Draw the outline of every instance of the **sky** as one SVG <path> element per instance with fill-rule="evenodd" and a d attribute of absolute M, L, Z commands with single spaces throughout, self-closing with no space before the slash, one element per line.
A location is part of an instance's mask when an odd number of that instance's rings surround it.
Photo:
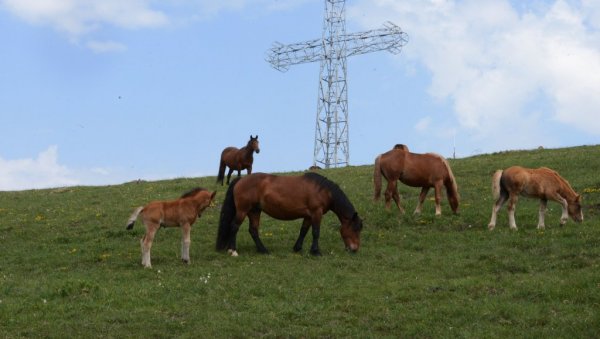
<path fill-rule="evenodd" d="M 294 43 L 321 37 L 325 5 L 323 0 L 0 0 L 0 190 L 18 190 L 83 185 L 110 185 L 136 180 L 154 180 L 217 175 L 220 153 L 227 146 L 243 147 L 251 135 L 259 135 L 261 152 L 254 157 L 253 172 L 282 172 L 304 170 L 313 164 L 319 63 L 297 64 L 284 73 L 274 70 L 264 59 L 273 42 Z M 434 0 L 412 1 L 388 0 L 347 0 L 346 5 L 347 33 L 380 28 L 387 21 L 393 22 L 410 36 L 401 53 L 377 52 L 348 58 L 350 165 L 372 164 L 375 157 L 400 142 L 416 153 L 435 152 L 448 157 L 463 157 L 512 149 L 553 148 L 600 144 L 600 0 L 513 0 Z"/>

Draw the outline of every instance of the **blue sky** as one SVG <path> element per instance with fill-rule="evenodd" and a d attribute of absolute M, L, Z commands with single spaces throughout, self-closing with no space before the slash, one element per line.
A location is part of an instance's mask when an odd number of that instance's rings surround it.
<path fill-rule="evenodd" d="M 286 74 L 274 70 L 264 59 L 273 42 L 292 43 L 321 37 L 324 4 L 322 0 L 149 1 L 145 0 L 0 0 L 0 159 L 0 191 L 78 185 L 107 185 L 139 179 L 149 180 L 216 175 L 221 150 L 228 146 L 243 147 L 251 134 L 260 136 L 261 153 L 255 156 L 254 171 L 269 172 L 304 170 L 312 164 L 319 64 L 294 65 Z M 550 148 L 600 143 L 600 2 L 588 0 L 575 1 L 433 0 L 425 1 L 347 0 L 347 32 L 380 28 L 385 21 L 392 21 L 409 34 L 409 42 L 398 56 L 383 51 L 348 59 L 350 156 L 351 165 L 371 164 L 376 155 L 390 149 L 394 143 L 405 143 L 415 152 L 435 152 L 451 157 L 455 144 L 457 157 L 511 149 Z"/>

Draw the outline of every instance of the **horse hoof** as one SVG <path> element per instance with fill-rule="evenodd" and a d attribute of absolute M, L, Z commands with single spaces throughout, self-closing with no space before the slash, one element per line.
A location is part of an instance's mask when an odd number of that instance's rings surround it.
<path fill-rule="evenodd" d="M 185 260 L 187 259 L 182 259 L 182 261 L 184 264 L 188 264 L 189 266 L 190 262 L 189 259 Z"/>
<path fill-rule="evenodd" d="M 322 256 L 321 252 L 319 251 L 321 250 L 312 250 L 310 251 L 311 255 L 316 256 Z"/>
<path fill-rule="evenodd" d="M 229 253 L 232 257 L 236 257 L 238 256 L 238 252 L 235 250 L 229 249 L 228 251 L 228 255 Z"/>
<path fill-rule="evenodd" d="M 296 247 L 296 245 L 293 249 L 294 253 L 295 251 L 296 253 L 301 251 L 302 249 L 302 247 Z"/>

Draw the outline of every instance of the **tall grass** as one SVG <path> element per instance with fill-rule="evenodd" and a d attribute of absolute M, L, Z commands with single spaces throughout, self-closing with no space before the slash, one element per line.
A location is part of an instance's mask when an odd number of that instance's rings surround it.
<path fill-rule="evenodd" d="M 324 218 L 321 234 L 322 258 L 291 251 L 302 221 L 284 222 L 262 215 L 261 236 L 271 255 L 258 255 L 244 223 L 238 237 L 239 257 L 234 258 L 214 250 L 220 206 L 209 209 L 192 228 L 191 265 L 180 263 L 180 230 L 160 229 L 152 250 L 153 269 L 141 268 L 139 241 L 144 232 L 140 222 L 129 233 L 124 226 L 133 208 L 152 200 L 177 198 L 182 192 L 198 185 L 218 191 L 217 201 L 223 200 L 225 188 L 214 184 L 214 177 L 133 183 L 102 187 L 77 187 L 0 193 L 0 337 L 289 337 L 596 337 L 600 328 L 600 173 L 600 145 L 561 149 L 506 152 L 450 161 L 462 198 L 459 215 L 452 215 L 446 200 L 442 203 L 443 215 L 435 218 L 433 201 L 427 199 L 422 216 L 412 216 L 420 189 L 399 185 L 407 215 L 372 202 L 372 165 L 321 171 L 345 191 L 365 221 L 360 252 L 354 255 L 345 252 L 339 235 L 337 218 L 331 213 Z M 560 205 L 550 202 L 544 231 L 536 230 L 538 201 L 521 199 L 517 207 L 518 232 L 509 230 L 505 208 L 500 213 L 495 231 L 486 230 L 492 207 L 490 176 L 494 170 L 516 164 L 532 167 L 546 166 L 557 170 L 583 196 L 585 222 L 559 227 Z"/>

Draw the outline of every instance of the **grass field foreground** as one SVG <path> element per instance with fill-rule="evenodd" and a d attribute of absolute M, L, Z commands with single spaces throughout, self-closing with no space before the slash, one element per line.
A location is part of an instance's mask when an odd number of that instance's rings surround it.
<path fill-rule="evenodd" d="M 360 252 L 354 255 L 345 252 L 334 213 L 329 213 L 324 220 L 321 233 L 322 258 L 309 256 L 307 243 L 301 255 L 291 251 L 302 221 L 281 222 L 262 215 L 261 236 L 271 255 L 257 254 L 244 222 L 238 237 L 239 257 L 235 258 L 214 250 L 220 207 L 226 187 L 216 186 L 215 177 L 178 179 L 100 187 L 75 187 L 0 193 L 0 338 L 37 337 L 411 337 L 598 337 L 600 322 L 600 145 L 570 148 L 507 152 L 450 160 L 461 196 L 460 215 L 452 215 L 446 199 L 442 205 L 443 215 L 435 218 L 433 201 L 427 199 L 422 216 L 412 216 L 420 189 L 399 185 L 406 215 L 384 209 L 383 202 L 373 203 L 372 165 L 326 170 L 320 172 L 340 185 L 365 221 Z M 495 231 L 486 230 L 493 204 L 489 181 L 494 170 L 517 164 L 528 167 L 548 166 L 558 171 L 583 197 L 584 223 L 559 226 L 560 205 L 549 202 L 545 230 L 537 230 L 538 202 L 521 198 L 515 212 L 519 231 L 509 231 L 506 208 L 501 209 Z M 152 200 L 175 199 L 195 185 L 218 191 L 218 205 L 208 209 L 192 228 L 191 265 L 180 263 L 180 229 L 160 229 L 152 250 L 152 269 L 141 268 L 139 241 L 145 230 L 139 220 L 132 232 L 124 230 L 126 221 L 133 209 Z"/>

